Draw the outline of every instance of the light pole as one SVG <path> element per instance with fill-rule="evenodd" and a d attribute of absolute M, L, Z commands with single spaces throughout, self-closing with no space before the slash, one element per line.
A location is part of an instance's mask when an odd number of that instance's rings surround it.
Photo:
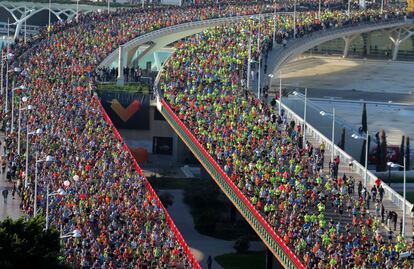
<path fill-rule="evenodd" d="M 12 105 L 11 112 L 11 133 L 14 133 L 14 102 L 15 104 L 14 96 L 14 92 L 17 90 L 26 90 L 26 87 L 23 85 L 20 86 L 15 88 L 14 85 L 14 80 L 12 83 L 12 88 L 11 90 L 12 94 L 11 107 Z M 19 71 L 21 70 L 19 69 L 18 69 Z M 16 68 L 15 69 L 16 71 Z"/>
<path fill-rule="evenodd" d="M 324 111 L 320 111 L 320 114 L 323 116 L 332 116 L 332 130 L 331 147 L 332 147 L 331 154 L 331 159 L 332 163 L 334 161 L 335 141 L 334 143 L 335 139 L 335 108 L 333 105 L 332 112 L 333 113 L 329 113 Z"/>
<path fill-rule="evenodd" d="M 19 106 L 18 123 L 18 155 L 20 155 L 20 147 L 21 143 L 20 139 L 21 135 L 21 112 L 25 110 L 32 110 L 33 108 L 33 106 L 31 105 L 26 106 L 28 107 L 22 108 L 21 107 L 21 102 L 23 101 L 24 103 L 27 102 L 28 97 L 23 97 L 21 101 L 20 99 Z"/>
<path fill-rule="evenodd" d="M 350 12 L 351 0 L 348 0 L 348 7 L 347 12 L 347 16 L 350 17 Z"/>
<path fill-rule="evenodd" d="M 364 183 L 364 187 L 368 188 L 367 187 L 367 174 L 368 168 L 367 170 L 368 162 L 368 158 L 369 140 L 369 134 L 367 130 L 365 138 L 362 136 L 354 133 L 352 136 L 352 138 L 359 140 L 364 140 L 366 141 L 365 156 L 365 168 Z"/>
<path fill-rule="evenodd" d="M 38 153 L 36 153 L 35 171 L 35 178 L 34 195 L 34 217 L 36 217 L 37 213 L 37 192 L 38 174 L 38 163 L 43 162 L 49 162 L 53 161 L 53 157 L 48 155 L 45 159 L 38 160 Z"/>
<path fill-rule="evenodd" d="M 50 34 L 51 26 L 51 0 L 49 0 L 49 5 L 48 20 L 48 34 Z"/>
<path fill-rule="evenodd" d="M 318 13 L 318 18 L 320 21 L 321 15 L 321 0 L 319 0 Z"/>
<path fill-rule="evenodd" d="M 275 47 L 276 41 L 276 19 L 277 15 L 276 12 L 277 14 L 276 0 L 273 1 L 274 5 L 274 16 L 273 31 L 273 47 Z"/>
<path fill-rule="evenodd" d="M 50 193 L 49 192 L 49 184 L 47 184 L 46 204 L 46 217 L 45 230 L 48 230 L 49 224 L 49 197 L 60 195 L 58 196 L 65 196 L 66 194 L 66 192 L 62 189 L 61 188 L 54 192 Z"/>
<path fill-rule="evenodd" d="M 80 21 L 79 20 L 79 0 L 77 0 L 76 3 L 76 22 Z"/>
<path fill-rule="evenodd" d="M 396 168 L 398 167 L 403 168 L 403 197 L 404 201 L 403 208 L 403 219 L 402 230 L 402 234 L 403 238 L 405 236 L 406 214 L 406 156 L 403 152 L 404 155 L 403 160 L 403 165 L 398 164 L 391 162 L 387 162 L 387 165 L 392 168 Z"/>
<path fill-rule="evenodd" d="M 42 134 L 42 129 L 37 129 L 37 130 L 33 132 L 29 132 L 28 129 L 29 129 L 28 122 L 27 120 L 26 129 L 26 150 L 25 155 L 26 159 L 25 168 L 25 188 L 27 188 L 28 184 L 28 167 L 29 149 L 29 135 L 33 135 L 35 134 L 39 135 Z"/>
<path fill-rule="evenodd" d="M 252 58 L 251 60 L 252 43 L 252 39 L 250 34 L 249 35 L 248 53 L 248 58 L 247 75 L 247 89 L 250 89 L 250 84 L 251 68 L 251 64 Z"/>
<path fill-rule="evenodd" d="M 305 88 L 304 103 L 304 109 L 303 126 L 303 143 L 303 147 L 305 146 L 306 140 L 306 129 L 305 131 L 306 126 L 307 110 L 307 88 Z M 299 97 L 299 93 L 296 91 L 293 92 L 294 95 Z"/>
<path fill-rule="evenodd" d="M 306 129 L 307 107 L 307 88 L 305 88 L 305 92 L 304 107 L 304 113 L 303 130 L 303 146 L 305 146 L 306 140 Z"/>
<path fill-rule="evenodd" d="M 295 0 L 294 3 L 294 11 L 293 15 L 294 25 L 293 23 L 294 29 L 294 39 L 296 39 L 296 1 L 298 0 Z"/>
<path fill-rule="evenodd" d="M 383 14 L 384 0 L 381 0 L 381 5 L 380 12 L 381 16 Z"/>

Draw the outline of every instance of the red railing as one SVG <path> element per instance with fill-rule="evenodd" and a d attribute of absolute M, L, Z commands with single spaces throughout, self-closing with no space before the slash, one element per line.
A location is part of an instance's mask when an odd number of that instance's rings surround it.
<path fill-rule="evenodd" d="M 106 112 L 98 98 L 95 95 L 94 98 L 98 105 L 106 122 L 110 125 L 116 137 L 123 145 L 125 152 L 126 150 L 132 159 L 134 167 L 137 171 L 144 179 L 145 185 L 151 195 L 156 199 L 158 206 L 162 208 L 164 212 L 167 222 L 174 233 L 176 238 L 180 244 L 183 248 L 187 256 L 189 261 L 193 267 L 193 268 L 198 269 L 202 269 L 198 262 L 193 255 L 190 249 L 179 231 L 165 208 L 161 202 L 158 196 L 146 178 L 143 172 L 139 166 L 137 162 L 133 156 L 130 150 L 119 133 L 117 129 L 113 124 L 110 118 Z"/>
<path fill-rule="evenodd" d="M 228 176 L 218 164 L 204 148 L 175 113 L 169 106 L 163 98 L 161 101 L 163 105 L 190 138 L 215 168 L 231 187 L 237 195 L 239 199 L 241 199 L 250 210 L 253 215 L 258 219 L 262 226 L 266 228 L 267 232 L 271 235 L 283 250 L 295 264 L 298 268 L 303 269 L 307 269 L 298 258 L 285 243 L 275 232 L 268 223 L 263 217 L 240 190 L 232 181 Z"/>

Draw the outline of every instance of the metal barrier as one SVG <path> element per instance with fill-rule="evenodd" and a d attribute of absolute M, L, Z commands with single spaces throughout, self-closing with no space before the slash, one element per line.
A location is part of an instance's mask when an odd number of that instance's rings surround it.
<path fill-rule="evenodd" d="M 334 145 L 335 154 L 339 156 L 342 161 L 348 162 L 352 161 L 356 173 L 364 175 L 365 171 L 365 167 L 361 164 L 355 160 L 348 154 L 336 145 Z M 306 122 L 306 127 L 307 135 L 309 135 L 313 138 L 320 143 L 325 142 L 326 148 L 332 150 L 331 140 L 318 131 L 315 127 Z M 398 208 L 403 209 L 404 201 L 403 197 L 384 182 L 381 183 L 385 191 L 384 196 L 389 198 Z M 293 119 L 298 122 L 302 122 L 303 124 L 303 119 L 292 110 L 288 107 L 282 103 L 282 107 L 286 112 L 288 117 Z M 375 180 L 378 178 L 374 174 L 369 171 L 367 173 L 367 183 L 372 185 L 375 184 Z M 407 211 L 406 211 L 409 215 L 414 205 L 406 200 L 405 204 Z M 280 102 L 277 100 L 278 104 Z"/>
<path fill-rule="evenodd" d="M 157 96 L 157 108 L 188 147 L 193 153 L 226 195 L 252 227 L 275 256 L 286 268 L 293 269 L 304 269 L 305 267 L 299 259 L 275 232 L 274 230 L 257 210 L 240 190 L 231 180 L 218 164 L 198 141 L 185 125 L 178 117 L 164 100 Z"/>

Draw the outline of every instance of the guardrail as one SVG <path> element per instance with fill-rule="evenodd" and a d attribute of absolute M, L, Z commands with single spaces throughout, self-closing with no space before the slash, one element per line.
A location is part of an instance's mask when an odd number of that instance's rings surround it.
<path fill-rule="evenodd" d="M 97 103 L 102 114 L 105 120 L 111 127 L 113 132 L 116 137 L 123 145 L 124 149 L 133 161 L 133 165 L 137 172 L 144 178 L 145 186 L 150 194 L 156 199 L 157 204 L 163 211 L 165 215 L 166 220 L 169 226 L 174 233 L 177 240 L 183 249 L 188 258 L 188 259 L 194 269 L 202 269 L 198 262 L 193 255 L 190 249 L 179 231 L 165 208 L 161 202 L 158 196 L 146 178 L 143 172 L 139 166 L 137 162 L 133 156 L 129 148 L 126 144 L 116 128 L 113 124 L 110 118 L 106 112 L 98 98 L 94 94 L 94 99 Z"/>
<path fill-rule="evenodd" d="M 293 269 L 304 269 L 306 268 L 298 258 L 275 232 L 274 230 L 240 190 L 231 180 L 218 164 L 204 148 L 164 100 L 157 96 L 157 108 L 184 142 L 206 169 L 222 190 L 239 211 L 254 229 L 263 241 L 277 258 L 286 268 Z"/>
<path fill-rule="evenodd" d="M 279 67 L 289 59 L 321 43 L 348 35 L 352 35 L 369 31 L 373 31 L 392 27 L 401 26 L 408 23 L 403 18 L 397 18 L 379 22 L 363 22 L 356 24 L 343 25 L 339 27 L 334 29 L 330 28 L 324 30 L 320 30 L 314 33 L 306 34 L 306 36 L 288 41 L 287 46 L 274 60 L 272 66 L 269 70 L 273 70 L 269 73 L 274 73 Z"/>
<path fill-rule="evenodd" d="M 348 163 L 352 160 L 354 171 L 360 174 L 364 175 L 365 171 L 365 167 L 361 164 L 355 160 L 348 154 L 336 145 L 334 145 L 334 151 L 336 155 L 339 155 L 341 161 L 345 161 Z M 402 210 L 404 205 L 404 201 L 403 197 L 383 181 L 382 180 L 382 185 L 385 191 L 384 196 L 389 198 L 396 206 Z M 306 123 L 306 127 L 307 135 L 309 135 L 315 139 L 320 143 L 325 142 L 326 148 L 332 150 L 331 140 L 325 136 L 314 127 L 307 122 Z M 286 112 L 288 117 L 293 119 L 298 122 L 302 122 L 303 124 L 303 119 L 292 110 L 288 107 L 282 103 L 282 107 Z M 367 173 L 367 183 L 373 185 L 374 185 L 377 178 L 374 174 L 369 171 Z M 406 200 L 405 204 L 407 211 L 409 215 L 414 205 Z M 280 104 L 278 99 L 277 101 L 279 105 Z"/>

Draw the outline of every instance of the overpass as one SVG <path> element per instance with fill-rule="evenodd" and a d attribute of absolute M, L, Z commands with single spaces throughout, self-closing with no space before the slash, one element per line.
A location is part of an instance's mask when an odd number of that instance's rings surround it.
<path fill-rule="evenodd" d="M 243 194 L 218 164 L 199 142 L 183 122 L 178 117 L 162 97 L 160 92 L 157 91 L 157 85 L 154 86 L 157 96 L 157 108 L 180 137 L 200 162 L 226 195 L 256 232 L 273 254 L 285 268 L 305 268 L 300 260 L 283 241 L 255 207 L 250 202 L 247 197 Z M 377 23 L 363 23 L 342 28 L 329 29 L 290 41 L 286 49 L 281 48 L 274 50 L 274 53 L 268 59 L 272 59 L 269 70 L 276 71 L 282 64 L 287 62 L 312 47 L 327 41 L 338 38 L 348 38 L 359 34 L 377 30 L 405 29 L 411 25 L 403 20 L 396 20 Z M 310 141 L 316 145 L 324 141 L 327 146 L 327 151 L 335 151 L 337 155 L 340 155 L 342 161 L 341 172 L 345 171 L 343 166 L 349 163 L 346 161 L 353 161 L 355 170 L 352 174 L 359 180 L 363 179 L 364 167 L 335 145 L 334 148 L 330 148 L 330 140 L 324 136 L 314 128 L 307 124 L 306 131 Z M 409 213 L 413 207 L 411 203 L 405 202 L 401 196 L 388 186 L 385 185 L 384 203 L 388 210 L 396 210 L 401 217 L 402 210 L 405 206 Z M 302 118 L 291 111 L 286 107 L 283 107 L 287 110 L 289 118 L 299 122 L 303 122 Z M 372 174 L 368 172 L 369 184 L 372 185 L 376 177 Z M 337 219 L 336 213 L 329 212 L 330 217 Z M 346 222 L 351 221 L 347 219 L 342 220 Z M 158 77 L 155 83 L 158 83 Z"/>

